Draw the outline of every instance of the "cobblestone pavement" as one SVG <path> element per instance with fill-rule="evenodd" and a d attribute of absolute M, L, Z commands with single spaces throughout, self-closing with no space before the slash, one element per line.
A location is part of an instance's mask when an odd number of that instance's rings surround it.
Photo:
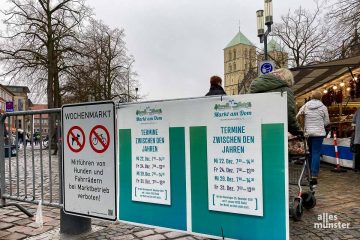
<path fill-rule="evenodd" d="M 334 173 L 330 171 L 333 167 L 328 165 L 322 165 L 320 175 L 318 188 L 316 190 L 317 206 L 313 209 L 305 211 L 301 221 L 295 222 L 290 218 L 290 235 L 291 239 L 325 239 L 360 239 L 360 173 L 356 173 L 349 171 L 346 173 Z M 189 235 L 185 233 L 173 232 L 165 230 L 141 227 L 117 222 L 115 223 L 93 220 L 92 225 L 93 231 L 85 235 L 70 237 L 59 234 L 59 208 L 43 206 L 43 217 L 44 225 L 40 229 L 35 222 L 35 218 L 29 218 L 15 207 L 12 207 L 0 208 L 0 239 L 27 239 L 32 240 L 55 239 L 110 239 L 114 240 L 127 239 L 141 239 L 145 240 L 176 239 L 188 240 L 195 239 L 207 239 L 201 237 Z M 26 161 L 29 161 L 25 174 L 24 158 L 22 152 L 18 158 L 19 166 L 15 157 L 11 159 L 12 178 L 12 191 L 15 196 L 17 193 L 17 183 L 19 180 L 19 197 L 25 197 L 25 177 L 26 175 L 27 199 L 32 198 L 33 191 L 35 194 L 35 199 L 41 199 L 41 193 L 40 182 L 41 174 L 41 168 L 45 169 L 43 174 L 44 186 L 43 195 L 45 200 L 49 201 L 50 195 L 55 204 L 58 200 L 58 165 L 56 156 L 52 156 L 50 168 L 49 165 L 49 155 L 47 151 L 43 151 L 43 161 L 42 168 L 39 159 L 40 151 L 35 149 L 34 152 L 34 172 L 32 165 L 32 157 L 28 156 Z M 319 219 L 319 215 L 326 216 L 322 214 L 336 215 L 337 220 L 328 222 L 335 223 L 340 222 L 345 224 L 349 223 L 349 228 L 342 229 L 334 228 L 319 228 L 318 223 L 323 223 Z M 22 203 L 20 204 L 33 213 L 36 213 L 37 204 Z M 290 185 L 290 198 L 296 195 L 297 188 Z M 7 158 L 7 191 L 9 191 L 9 162 Z M 52 169 L 52 179 L 53 185 L 51 194 L 49 184 L 50 178 L 49 169 Z M 18 166 L 20 176 L 18 181 L 16 176 L 17 170 Z M 35 186 L 32 176 L 35 171 Z M 291 205 L 292 199 L 289 200 Z"/>
<path fill-rule="evenodd" d="M 356 173 L 350 170 L 345 173 L 337 173 L 331 172 L 332 166 L 322 164 L 319 176 L 319 183 L 315 194 L 317 202 L 315 208 L 305 211 L 301 221 L 297 222 L 290 220 L 290 233 L 291 239 L 346 239 L 360 239 L 360 172 Z M 349 223 L 349 228 L 342 229 L 336 228 L 315 228 L 321 223 L 320 216 L 325 216 L 326 213 L 333 216 L 336 215 L 337 219 L 336 221 L 329 219 L 330 224 L 339 222 L 344 223 Z M 290 194 L 294 194 L 294 187 L 290 186 Z"/>
<path fill-rule="evenodd" d="M 11 206 L 12 207 L 0 208 L 0 239 L 24 239 L 27 237 L 39 235 L 46 232 L 58 227 L 60 223 L 60 218 L 59 209 L 51 207 L 43 207 L 43 226 L 41 229 L 35 222 L 35 218 L 30 218 L 24 214 L 15 207 Z M 35 214 L 37 206 L 33 204 L 25 203 L 20 204 L 31 212 Z M 47 239 L 51 239 L 50 237 Z"/>
<path fill-rule="evenodd" d="M 57 155 L 51 155 L 52 152 L 47 149 L 43 149 L 40 152 L 39 145 L 32 147 L 28 145 L 25 149 L 23 146 L 19 148 L 17 157 L 5 158 L 6 182 L 6 193 L 18 198 L 32 200 L 34 199 L 53 204 L 59 204 L 59 194 L 60 190 L 59 185 L 59 163 Z"/>

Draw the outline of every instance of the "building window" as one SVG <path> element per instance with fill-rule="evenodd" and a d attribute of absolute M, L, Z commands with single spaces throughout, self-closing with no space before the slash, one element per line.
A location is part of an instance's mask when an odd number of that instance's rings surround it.
<path fill-rule="evenodd" d="M 230 63 L 229 66 L 229 72 L 232 72 L 232 67 Z"/>
<path fill-rule="evenodd" d="M 23 101 L 22 99 L 18 99 L 18 109 L 19 111 L 23 111 L 24 110 Z"/>
<path fill-rule="evenodd" d="M 235 61 L 236 58 L 236 50 L 234 48 L 233 53 L 233 57 Z"/>
<path fill-rule="evenodd" d="M 230 62 L 231 59 L 231 51 L 228 52 L 229 60 Z"/>
<path fill-rule="evenodd" d="M 246 48 L 244 51 L 245 58 L 248 58 L 248 50 Z"/>
<path fill-rule="evenodd" d="M 234 63 L 233 66 L 233 70 L 236 71 L 236 63 Z"/>
<path fill-rule="evenodd" d="M 253 48 L 250 52 L 250 58 L 255 58 L 255 51 Z"/>

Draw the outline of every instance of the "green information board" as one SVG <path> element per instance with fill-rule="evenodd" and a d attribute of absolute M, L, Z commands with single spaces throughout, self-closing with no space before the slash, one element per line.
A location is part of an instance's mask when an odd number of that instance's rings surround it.
<path fill-rule="evenodd" d="M 289 231 L 287 165 L 287 94 L 268 93 L 263 94 L 185 99 L 122 105 L 118 108 L 117 115 L 119 162 L 119 205 L 118 220 L 143 225 L 172 229 L 210 237 L 240 239 L 289 239 Z"/>

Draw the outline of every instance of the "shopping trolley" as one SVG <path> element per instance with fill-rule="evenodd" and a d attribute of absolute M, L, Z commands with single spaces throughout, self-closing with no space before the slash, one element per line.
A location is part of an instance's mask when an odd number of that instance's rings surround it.
<path fill-rule="evenodd" d="M 311 209 L 315 207 L 316 203 L 315 192 L 315 187 L 311 183 L 311 174 L 309 160 L 309 154 L 307 142 L 307 137 L 297 137 L 289 140 L 289 146 L 292 140 L 302 144 L 302 152 L 297 153 L 289 152 L 289 162 L 288 166 L 289 178 L 289 185 L 298 185 L 298 191 L 293 201 L 292 206 L 290 204 L 290 216 L 296 221 L 301 220 L 303 213 L 303 208 L 307 209 Z M 308 187 L 309 191 L 303 192 L 303 187 Z"/>

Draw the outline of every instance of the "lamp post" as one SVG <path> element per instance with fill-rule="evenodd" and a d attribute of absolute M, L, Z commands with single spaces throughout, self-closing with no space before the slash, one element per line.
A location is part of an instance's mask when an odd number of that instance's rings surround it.
<path fill-rule="evenodd" d="M 137 93 L 138 95 L 138 89 L 139 91 L 138 87 L 135 88 L 136 94 L 135 100 L 137 103 L 138 97 Z"/>
<path fill-rule="evenodd" d="M 128 69 L 127 74 L 127 102 L 130 102 L 130 76 L 131 66 L 135 61 L 136 60 L 132 60 L 129 65 L 127 71 Z"/>
<path fill-rule="evenodd" d="M 273 23 L 273 15 L 272 0 L 264 0 L 264 9 L 266 10 L 260 10 L 256 11 L 257 21 L 257 30 L 258 34 L 257 34 L 260 39 L 260 43 L 264 43 L 264 56 L 265 60 L 268 60 L 267 47 L 267 37 L 271 31 L 271 26 Z M 267 29 L 265 33 L 264 25 L 268 26 L 267 27 Z M 264 19 L 265 16 L 265 21 Z"/>

